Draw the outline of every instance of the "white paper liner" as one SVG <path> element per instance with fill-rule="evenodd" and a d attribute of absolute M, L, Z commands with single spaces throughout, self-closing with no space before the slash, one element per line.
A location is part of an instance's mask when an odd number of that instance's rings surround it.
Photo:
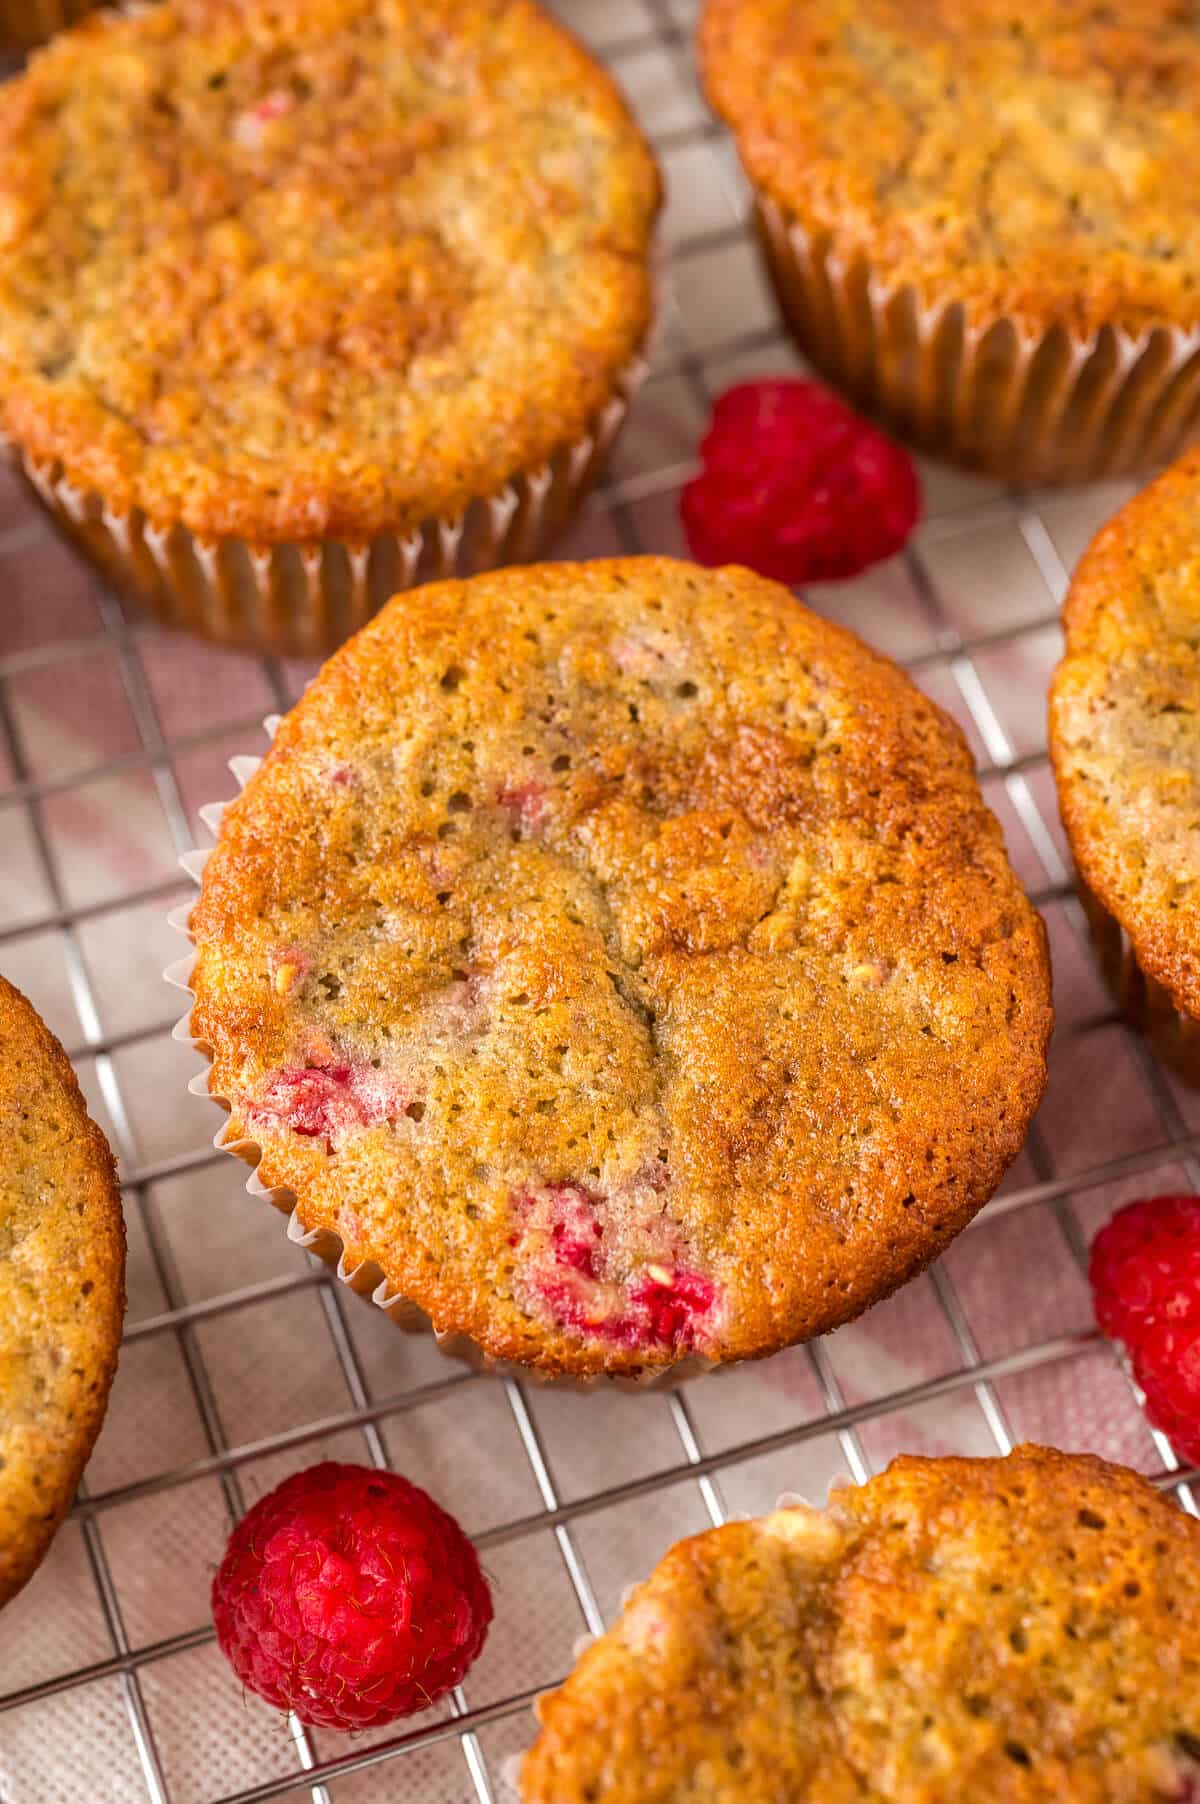
<path fill-rule="evenodd" d="M 330 652 L 361 628 L 392 595 L 428 581 L 467 576 L 504 565 L 536 560 L 575 513 L 620 430 L 648 369 L 641 355 L 621 371 L 612 396 L 581 439 L 560 448 L 545 464 L 514 477 L 494 496 L 474 499 L 458 517 L 434 517 L 410 534 L 381 533 L 365 544 L 331 539 L 258 546 L 234 537 L 203 539 L 178 523 L 165 530 L 150 523 L 141 510 L 114 511 L 97 492 L 76 488 L 57 463 L 40 462 L 15 445 L 7 446 L 43 508 L 115 589 L 132 597 L 169 627 L 191 631 L 221 644 L 285 655 L 308 656 Z"/>
<path fill-rule="evenodd" d="M 1143 1032 L 1174 1071 L 1191 1083 L 1200 1087 L 1200 1023 L 1177 1007 L 1168 989 L 1141 969 L 1130 936 L 1077 872 L 1077 887 L 1096 954 L 1115 998 L 1131 1022 Z"/>
<path fill-rule="evenodd" d="M 1108 325 L 1087 336 L 1058 325 L 1043 333 L 1005 316 L 974 324 L 954 294 L 930 303 L 911 286 L 890 287 L 862 259 L 846 262 L 833 251 L 826 236 L 811 234 L 774 200 L 759 191 L 755 197 L 757 230 L 782 312 L 806 357 L 866 411 L 921 448 L 1014 482 L 1052 484 L 1109 478 L 1166 461 L 1200 431 L 1200 331 L 1163 323 L 1136 334 Z"/>
<path fill-rule="evenodd" d="M 341 1238 L 328 1229 L 306 1229 L 300 1217 L 298 1199 L 288 1188 L 264 1186 L 253 1169 L 245 1184 L 248 1194 L 268 1201 L 288 1217 L 287 1239 L 324 1260 L 340 1282 L 385 1312 L 396 1325 L 409 1332 L 431 1334 L 444 1354 L 477 1370 L 570 1389 L 589 1390 L 598 1386 L 634 1390 L 671 1388 L 689 1380 L 731 1369 L 733 1361 L 719 1366 L 701 1355 L 690 1355 L 665 1368 L 654 1368 L 636 1376 L 626 1373 L 563 1377 L 492 1357 L 461 1332 L 439 1329 L 419 1306 L 391 1287 L 382 1267 L 370 1259 L 351 1267 Z M 262 1149 L 253 1139 L 234 1133 L 227 1121 L 213 1138 L 213 1146 L 257 1168 Z M 166 966 L 162 976 L 167 983 L 193 997 L 191 982 L 196 956 L 191 952 Z M 212 848 L 199 848 L 181 855 L 179 863 L 198 886 Z M 264 760 L 253 756 L 235 756 L 228 763 L 241 791 Z M 171 1037 L 207 1057 L 208 1048 L 190 1034 L 191 1005 L 175 1025 Z M 187 1086 L 191 1094 L 212 1098 L 228 1110 L 229 1102 L 209 1089 L 210 1065 L 192 1078 Z M 166 916 L 169 926 L 190 941 L 191 901 L 178 906 Z M 204 804 L 198 811 L 205 825 L 216 835 L 227 803 Z M 266 717 L 263 729 L 272 740 L 283 718 L 277 714 Z"/>

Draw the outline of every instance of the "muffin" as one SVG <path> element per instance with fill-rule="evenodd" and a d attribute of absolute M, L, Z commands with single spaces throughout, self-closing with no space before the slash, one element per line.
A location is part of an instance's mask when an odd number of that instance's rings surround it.
<path fill-rule="evenodd" d="M 653 159 L 609 77 L 530 0 L 349 0 L 168 0 L 131 16 L 101 13 L 60 38 L 0 93 L 0 424 L 41 500 L 110 579 L 166 621 L 232 644 L 301 653 L 333 648 L 397 588 L 530 555 L 569 517 L 625 413 L 652 313 L 648 253 L 660 189 Z"/>
<path fill-rule="evenodd" d="M 366 1290 L 416 1306 L 451 1343 L 552 1376 L 639 1378 L 766 1354 L 848 1319 L 925 1265 L 993 1192 L 1042 1094 L 1051 1011 L 1044 930 L 1013 876 L 959 730 L 890 663 L 752 573 L 647 558 L 537 567 L 430 586 L 397 599 L 329 663 L 279 729 L 267 758 L 225 813 L 189 924 L 195 944 L 190 1032 L 211 1060 L 208 1088 L 232 1110 L 222 1139 L 257 1164 L 257 1178 Z"/>
<path fill-rule="evenodd" d="M 124 1226 L 113 1158 L 102 1133 L 90 1120 L 67 1056 L 25 998 L 0 977 L 0 1115 L 5 1127 L 0 1173 L 0 1607 L 9 1601 L 34 1573 L 66 1512 L 101 1425 L 117 1360 L 124 1307 Z"/>
<path fill-rule="evenodd" d="M 767 1798 L 817 1804 L 955 1804 L 961 1799 L 998 1804 L 1149 1804 L 1200 1796 L 1200 1526 L 1138 1474 L 1096 1459 L 1026 1445 L 1005 1459 L 899 1458 L 862 1488 L 838 1491 L 824 1514 L 800 1506 L 709 1531 L 675 1545 L 561 1689 L 540 1701 L 541 1732 L 523 1768 L 523 1804 L 762 1804 Z"/>
<path fill-rule="evenodd" d="M 1098 534 L 1078 567 L 1064 609 L 1066 647 L 1050 692 L 1049 742 L 1062 816 L 1080 877 L 1080 890 L 1107 973 L 1130 1012 L 1174 1064 L 1200 1079 L 1200 746 L 1194 725 L 1200 709 L 1200 599 L 1195 580 L 1200 561 L 1200 453 L 1190 452 L 1129 503 Z"/>
<path fill-rule="evenodd" d="M 703 76 L 712 104 L 730 125 L 755 196 L 762 241 L 781 306 L 805 354 L 864 407 L 921 447 L 1011 480 L 1063 483 L 1137 468 L 1167 457 L 1195 435 L 1200 395 L 1200 34 L 1190 10 L 1164 0 L 1117 8 L 1044 0 L 1014 10 L 987 0 L 828 0 L 707 0 L 699 36 Z"/>
<path fill-rule="evenodd" d="M 28 48 L 46 41 L 56 32 L 77 20 L 97 5 L 101 0 L 0 0 L 0 51 L 18 48 Z"/>

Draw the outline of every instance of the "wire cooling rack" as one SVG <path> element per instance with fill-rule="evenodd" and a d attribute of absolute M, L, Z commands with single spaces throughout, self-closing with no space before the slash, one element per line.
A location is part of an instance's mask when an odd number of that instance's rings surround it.
<path fill-rule="evenodd" d="M 852 585 L 809 598 L 897 658 L 966 728 L 1017 869 L 1047 918 L 1055 961 L 1058 1025 L 1047 1102 L 1001 1193 L 928 1275 L 826 1341 L 662 1395 L 575 1394 L 472 1375 L 399 1332 L 285 1240 L 279 1216 L 246 1196 L 236 1163 L 211 1149 L 217 1111 L 185 1093 L 195 1056 L 169 1037 L 176 1010 L 159 974 L 179 950 L 163 919 L 190 892 L 176 858 L 204 838 L 196 808 L 233 790 L 224 759 L 262 750 L 261 717 L 292 704 L 312 670 L 294 663 L 240 658 L 162 634 L 104 592 L 0 474 L 0 969 L 26 990 L 65 1042 L 121 1161 L 130 1239 L 130 1314 L 110 1415 L 73 1513 L 35 1581 L 0 1620 L 0 1801 L 11 1804 L 218 1804 L 514 1801 L 513 1760 L 532 1735 L 531 1700 L 568 1670 L 575 1642 L 611 1621 L 622 1592 L 675 1539 L 796 1490 L 819 1501 L 834 1477 L 864 1478 L 900 1450 L 990 1453 L 1031 1437 L 1127 1461 L 1196 1506 L 1168 1445 L 1147 1429 L 1125 1370 L 1092 1325 L 1082 1270 L 1088 1238 L 1121 1200 L 1200 1181 L 1200 1099 L 1180 1088 L 1117 1017 L 1098 976 L 1074 898 L 1044 750 L 1044 704 L 1069 566 L 1126 489 L 1026 496 L 931 467 L 925 472 L 928 516 L 907 555 Z M 494 1583 L 498 1615 L 485 1653 L 455 1696 L 420 1718 L 361 1739 L 300 1730 L 240 1691 L 214 1645 L 206 1592 L 232 1519 L 286 1474 L 325 1456 L 394 1466 L 433 1491 L 473 1535 Z M 759 272 L 734 157 L 698 97 L 690 56 L 693 0 L 564 0 L 559 9 L 611 65 L 655 139 L 667 173 L 670 279 L 652 373 L 622 442 L 564 555 L 681 550 L 675 505 L 712 397 L 734 379 L 796 368 Z"/>

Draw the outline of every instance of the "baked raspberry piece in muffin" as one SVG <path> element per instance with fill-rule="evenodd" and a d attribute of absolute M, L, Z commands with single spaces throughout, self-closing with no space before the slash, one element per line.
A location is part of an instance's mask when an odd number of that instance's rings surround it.
<path fill-rule="evenodd" d="M 367 1265 L 446 1333 L 552 1375 L 653 1374 L 692 1356 L 712 1363 L 765 1354 L 846 1320 L 923 1266 L 990 1195 L 1019 1145 L 1043 1089 L 1050 1010 L 1044 931 L 1013 876 L 958 729 L 891 664 L 751 573 L 643 559 L 527 568 L 402 596 L 324 667 L 223 822 L 189 926 L 197 948 L 191 1032 L 211 1056 L 210 1090 L 233 1111 L 226 1133 L 307 1229 L 336 1235 L 350 1270 Z"/>
<path fill-rule="evenodd" d="M 539 1703 L 542 1731 L 523 1769 L 522 1798 L 533 1804 L 934 1804 L 1192 1804 L 1200 1794 L 1200 1525 L 1138 1474 L 1093 1458 L 1024 1445 L 1006 1459 L 900 1458 L 865 1486 L 836 1492 L 827 1513 L 799 1507 L 709 1531 L 672 1548 L 608 1634 L 588 1649 L 566 1685 Z"/>
<path fill-rule="evenodd" d="M 890 430 L 931 452 L 1017 483 L 1078 482 L 1153 467 L 1196 439 L 1200 400 L 1200 246 L 1195 235 L 1197 150 L 1200 146 L 1200 33 L 1193 7 L 1169 0 L 1113 5 L 1082 0 L 920 0 L 704 0 L 697 39 L 701 77 L 711 105 L 730 127 L 749 184 L 768 269 L 782 312 L 808 362 Z"/>
<path fill-rule="evenodd" d="M 0 433 L 55 521 L 113 584 L 168 622 L 228 644 L 305 655 L 334 649 L 400 587 L 522 559 L 549 542 L 584 496 L 640 382 L 652 310 L 650 245 L 661 189 L 653 157 L 611 78 L 534 0 L 156 0 L 156 4 L 101 9 L 0 86 Z"/>

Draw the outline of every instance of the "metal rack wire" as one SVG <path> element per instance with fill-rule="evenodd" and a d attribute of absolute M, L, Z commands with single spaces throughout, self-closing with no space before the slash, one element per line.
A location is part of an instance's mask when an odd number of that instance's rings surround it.
<path fill-rule="evenodd" d="M 1057 1040 L 1059 1077 L 1010 1183 L 930 1275 L 855 1328 L 760 1368 L 655 1398 L 575 1399 L 475 1376 L 407 1344 L 267 1225 L 261 1247 L 232 1163 L 203 1141 L 204 1120 L 183 1113 L 168 994 L 148 1001 L 163 956 L 150 922 L 187 891 L 166 860 L 196 844 L 200 777 L 223 749 L 256 750 L 262 714 L 291 705 L 308 672 L 271 660 L 221 660 L 164 637 L 78 573 L 15 493 L 0 488 L 0 582 L 25 586 L 17 645 L 0 620 L 0 831 L 25 875 L 0 884 L 0 960 L 63 1033 L 121 1161 L 135 1275 L 121 1379 L 90 1476 L 48 1566 L 0 1625 L 0 1799 L 5 1804 L 151 1799 L 156 1804 L 252 1804 L 283 1797 L 341 1804 L 376 1798 L 513 1800 L 508 1758 L 528 1739 L 531 1700 L 561 1676 L 573 1634 L 601 1632 L 622 1580 L 639 1576 L 668 1541 L 745 1507 L 768 1507 L 783 1478 L 867 1477 L 898 1441 L 1006 1452 L 1022 1432 L 1092 1443 L 1143 1466 L 1194 1511 L 1196 1480 L 1143 1425 L 1134 1388 L 1080 1306 L 1061 1303 L 1080 1274 L 1088 1230 L 1132 1182 L 1200 1180 L 1200 1108 L 1161 1070 L 1096 989 L 1053 806 L 1039 721 L 1069 560 L 1119 495 L 1038 498 L 931 471 L 929 517 L 906 557 L 885 574 L 815 600 L 889 649 L 964 723 L 1034 899 L 1047 910 L 1069 993 Z M 238 1700 L 216 1659 L 199 1584 L 187 1581 L 167 1620 L 153 1596 L 174 1566 L 210 1566 L 230 1520 L 283 1473 L 327 1452 L 387 1465 L 432 1460 L 447 1434 L 452 1446 L 434 1488 L 467 1522 L 499 1585 L 496 1647 L 446 1707 L 372 1740 L 315 1736 Z M 597 48 L 639 105 L 668 170 L 672 291 L 650 381 L 608 475 L 565 549 L 577 553 L 679 549 L 673 504 L 713 393 L 739 375 L 793 366 L 757 271 L 733 156 L 702 108 L 690 64 L 691 0 L 564 0 L 559 9 Z M 81 879 L 75 849 L 132 799 L 155 816 L 161 854 Z M 331 1376 L 246 1416 L 245 1399 L 275 1382 L 263 1324 L 300 1309 L 312 1361 Z M 102 668 L 114 681 L 105 703 L 123 731 L 76 734 L 67 753 L 45 724 L 83 671 Z M 1054 1299 L 1041 1307 L 1013 1264 L 972 1251 L 1010 1231 L 1062 1255 Z M 179 699 L 225 683 L 248 699 L 190 726 Z M 224 1210 L 200 1278 L 190 1265 L 197 1224 Z M 78 605 L 43 621 L 40 594 L 68 579 Z M 246 1343 L 262 1353 L 252 1376 L 223 1369 L 227 1349 Z M 1077 1088 L 1090 1075 L 1121 1104 L 1111 1111 Z M 1085 1433 L 1071 1412 L 1090 1395 Z"/>

